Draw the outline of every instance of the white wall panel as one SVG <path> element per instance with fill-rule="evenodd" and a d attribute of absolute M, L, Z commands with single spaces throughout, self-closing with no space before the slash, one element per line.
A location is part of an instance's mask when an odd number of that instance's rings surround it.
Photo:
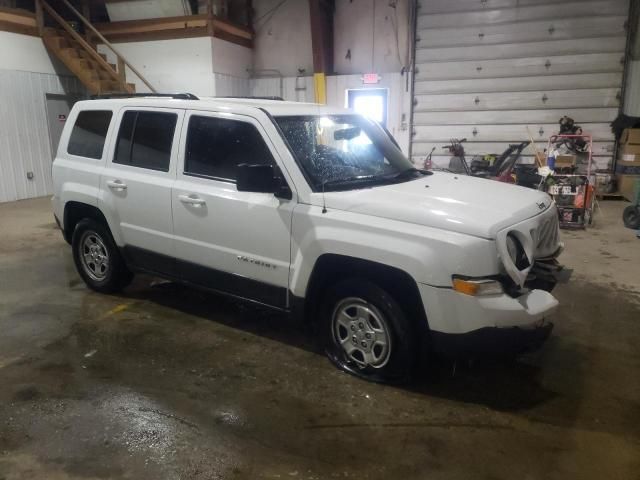
<path fill-rule="evenodd" d="M 468 2 L 468 9 L 452 13 L 428 13 L 430 0 L 421 0 L 420 5 L 420 14 L 418 18 L 418 29 L 457 27 L 480 25 L 488 25 L 538 20 L 542 19 L 586 17 L 598 17 L 614 15 L 626 15 L 628 3 L 616 0 L 564 2 L 560 1 L 550 2 L 531 2 L 531 5 L 525 5 L 518 2 L 505 8 L 482 8 L 481 1 Z"/>
<path fill-rule="evenodd" d="M 510 143 L 518 143 L 522 141 L 527 141 L 522 137 L 521 132 L 516 137 L 507 142 L 481 142 L 471 141 L 464 144 L 466 154 L 473 156 L 473 155 L 491 153 L 499 153 L 505 150 Z M 441 147 L 449 142 L 438 142 L 430 141 L 428 142 L 418 142 L 414 143 L 414 156 L 424 157 L 436 146 L 433 156 L 445 156 L 445 150 Z M 603 142 L 593 141 L 593 155 L 601 157 L 611 157 L 613 154 L 614 142 Z M 534 136 L 534 140 L 539 152 L 543 152 L 547 145 L 548 138 L 541 139 L 537 133 L 532 132 Z M 522 156 L 533 156 L 532 147 L 527 147 Z"/>
<path fill-rule="evenodd" d="M 0 146 L 0 202 L 11 201 L 48 195 L 52 193 L 51 171 L 52 154 L 50 145 L 46 111 L 46 93 L 65 94 L 81 98 L 86 92 L 74 77 L 63 77 L 55 75 L 8 70 L 0 70 Z M 35 177 L 31 180 L 27 179 L 27 172 L 33 172 Z"/>
<path fill-rule="evenodd" d="M 72 75 L 61 62 L 60 62 L 47 51 L 41 38 L 33 36 L 1 31 L 0 32 L 0 68 L 5 70 L 24 71 L 57 75 Z"/>
<path fill-rule="evenodd" d="M 629 70 L 627 81 L 627 88 L 625 92 L 625 109 L 624 113 L 631 116 L 640 116 L 640 60 L 634 60 L 629 62 L 628 66 Z"/>
<path fill-rule="evenodd" d="M 307 102 L 314 102 L 314 86 L 312 77 L 275 77 L 273 78 L 259 78 L 250 80 L 250 94 L 253 96 L 263 97 L 268 96 L 279 96 L 288 101 Z"/>
<path fill-rule="evenodd" d="M 623 31 L 627 15 L 618 15 L 607 17 L 574 17 L 567 19 L 549 19 L 498 25 L 486 25 L 478 26 L 429 29 L 422 31 L 417 44 L 417 48 L 452 47 L 450 46 L 505 44 L 511 43 L 596 37 L 604 37 Z"/>
<path fill-rule="evenodd" d="M 509 44 L 468 46 L 445 48 L 423 48 L 416 51 L 416 59 L 417 63 L 447 61 L 459 61 L 479 59 L 493 59 L 531 57 L 540 56 L 551 53 L 555 55 L 571 55 L 589 53 L 607 53 L 624 51 L 626 37 L 619 32 L 614 32 L 620 36 L 565 40 L 555 40 Z"/>
<path fill-rule="evenodd" d="M 522 77 L 512 77 L 481 79 L 445 80 L 417 81 L 415 87 L 415 94 L 430 93 L 463 93 L 486 92 L 500 92 L 538 90 L 564 90 L 578 88 L 619 88 L 622 80 L 622 72 L 604 73 L 536 76 Z"/>
<path fill-rule="evenodd" d="M 210 96 L 214 94 L 212 39 L 205 37 L 200 37 L 138 42 L 126 42 L 118 43 L 116 48 L 127 60 L 139 70 L 158 92 L 186 92 L 202 96 Z M 147 86 L 127 67 L 126 75 L 127 81 L 135 84 L 136 92 L 143 93 L 150 92 Z M 116 64 L 116 58 L 112 51 L 104 45 L 100 44 L 97 51 L 105 54 L 110 62 Z"/>
<path fill-rule="evenodd" d="M 421 14 L 449 13 L 456 12 L 466 12 L 474 10 L 491 10 L 503 8 L 511 8 L 519 6 L 566 3 L 561 0 L 431 0 L 421 3 Z"/>
<path fill-rule="evenodd" d="M 620 104 L 619 97 L 620 89 L 616 88 L 604 89 L 551 90 L 547 91 L 464 94 L 416 95 L 415 111 L 443 110 L 448 111 L 454 110 L 461 111 L 508 109 L 526 109 L 604 107 L 616 107 Z"/>
<path fill-rule="evenodd" d="M 516 140 L 522 141 L 528 139 L 527 132 L 525 126 L 520 124 L 504 125 L 459 125 L 429 126 L 414 126 L 414 142 L 435 141 L 447 142 L 452 138 L 466 138 L 477 142 L 501 141 L 508 142 Z M 584 133 L 592 135 L 594 140 L 608 140 L 611 136 L 611 126 L 607 123 L 581 123 Z M 557 132 L 557 123 L 550 124 L 536 125 L 534 129 L 530 128 L 533 134 L 538 134 L 541 128 L 545 138 Z"/>
<path fill-rule="evenodd" d="M 536 75 L 549 75 L 583 73 L 610 72 L 623 72 L 623 52 L 600 54 L 591 54 L 560 56 L 554 56 L 556 52 L 550 51 L 546 56 L 536 57 L 521 57 L 509 59 L 493 60 L 479 59 L 461 62 L 438 62 L 421 64 L 417 65 L 416 80 L 443 79 L 472 79 L 510 77 L 520 77 Z"/>
<path fill-rule="evenodd" d="M 609 156 L 595 156 L 592 158 L 594 169 L 611 169 L 613 158 L 610 154 Z M 435 151 L 432 160 L 432 167 L 448 168 L 451 158 L 448 156 L 435 156 Z M 535 161 L 532 155 L 523 155 L 519 158 L 517 163 L 526 164 L 533 164 Z M 424 156 L 414 156 L 412 159 L 415 165 L 421 168 L 424 166 Z M 494 152 L 494 154 L 498 154 L 506 149 L 506 147 Z M 471 160 L 472 156 L 469 152 L 467 159 Z"/>
<path fill-rule="evenodd" d="M 214 74 L 215 96 L 250 96 L 250 80 L 246 78 L 217 73 Z"/>
<path fill-rule="evenodd" d="M 426 154 L 435 146 L 437 159 L 445 159 L 442 148 L 452 138 L 468 138 L 466 149 L 469 155 L 501 152 L 511 143 L 527 140 L 527 124 L 539 147 L 546 148 L 546 138 L 558 131 L 557 120 L 567 114 L 595 138 L 594 153 L 599 165 L 606 165 L 612 159 L 614 142 L 609 124 L 619 111 L 626 38 L 625 26 L 629 0 L 592 0 L 586 1 L 534 0 L 420 0 L 418 21 L 412 151 L 414 159 Z M 532 155 L 529 151 L 523 158 L 530 160 Z"/>
<path fill-rule="evenodd" d="M 538 124 L 555 123 L 565 115 L 574 118 L 588 118 L 594 122 L 611 122 L 618 116 L 618 108 L 588 108 L 564 109 L 512 110 L 498 110 L 466 111 L 462 113 L 454 111 L 440 111 L 414 112 L 414 126 L 421 125 L 456 125 L 471 124 L 475 125 L 484 123 L 493 124 L 503 124 L 507 125 L 522 122 L 523 117 L 532 130 L 539 131 Z"/>

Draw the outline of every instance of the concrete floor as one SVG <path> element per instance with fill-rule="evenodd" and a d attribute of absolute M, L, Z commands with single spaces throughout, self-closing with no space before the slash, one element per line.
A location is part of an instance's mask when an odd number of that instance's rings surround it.
<path fill-rule="evenodd" d="M 453 368 L 444 362 L 433 367 L 416 386 L 403 388 L 369 384 L 337 371 L 315 351 L 303 330 L 286 319 L 213 296 L 142 276 L 121 296 L 105 296 L 87 291 L 73 268 L 70 250 L 53 224 L 48 198 L 0 205 L 0 479 L 255 479 L 259 478 L 460 479 L 639 479 L 640 472 L 640 240 L 621 226 L 622 203 L 603 203 L 594 229 L 565 233 L 564 263 L 574 271 L 572 280 L 555 291 L 561 302 L 554 335 L 542 350 L 511 364 L 483 362 Z"/>

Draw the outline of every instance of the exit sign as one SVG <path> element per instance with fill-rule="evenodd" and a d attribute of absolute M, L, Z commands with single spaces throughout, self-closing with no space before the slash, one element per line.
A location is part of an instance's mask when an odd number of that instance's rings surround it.
<path fill-rule="evenodd" d="M 377 84 L 380 82 L 381 76 L 376 73 L 367 73 L 362 76 L 362 80 L 363 84 Z"/>

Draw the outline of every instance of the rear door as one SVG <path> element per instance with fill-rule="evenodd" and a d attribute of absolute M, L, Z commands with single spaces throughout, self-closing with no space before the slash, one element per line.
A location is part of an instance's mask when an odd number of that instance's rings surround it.
<path fill-rule="evenodd" d="M 235 188 L 236 168 L 238 164 L 271 164 L 278 169 L 278 154 L 259 122 L 248 116 L 223 113 L 188 112 L 182 142 L 179 168 L 173 192 L 173 213 L 178 275 L 186 280 L 231 294 L 281 308 L 286 307 L 289 270 L 292 211 L 296 200 L 279 198 L 269 193 L 240 192 Z M 292 181 L 280 172 L 291 188 Z"/>
<path fill-rule="evenodd" d="M 171 189 L 175 180 L 179 133 L 184 111 L 174 108 L 124 108 L 119 113 L 119 129 L 115 140 L 111 146 L 110 155 L 101 179 L 101 192 L 102 210 L 111 214 L 111 223 L 118 226 L 118 232 L 128 260 L 136 266 L 152 272 L 173 274 L 174 257 L 173 227 L 171 213 Z"/>

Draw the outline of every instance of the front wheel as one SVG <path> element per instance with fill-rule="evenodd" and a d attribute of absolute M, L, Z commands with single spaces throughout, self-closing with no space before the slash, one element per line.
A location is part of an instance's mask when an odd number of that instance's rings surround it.
<path fill-rule="evenodd" d="M 390 294 L 376 285 L 363 279 L 354 279 L 341 282 L 330 289 L 325 296 L 322 311 L 322 320 L 325 339 L 325 348 L 328 358 L 341 369 L 366 380 L 381 382 L 403 382 L 409 379 L 415 364 L 416 354 L 415 337 L 412 333 L 411 325 L 402 309 Z"/>
<path fill-rule="evenodd" d="M 101 293 L 111 293 L 119 291 L 129 284 L 133 276 L 124 263 L 108 229 L 101 224 L 91 219 L 84 219 L 77 224 L 73 233 L 72 242 L 73 258 L 78 272 L 88 287 Z"/>

